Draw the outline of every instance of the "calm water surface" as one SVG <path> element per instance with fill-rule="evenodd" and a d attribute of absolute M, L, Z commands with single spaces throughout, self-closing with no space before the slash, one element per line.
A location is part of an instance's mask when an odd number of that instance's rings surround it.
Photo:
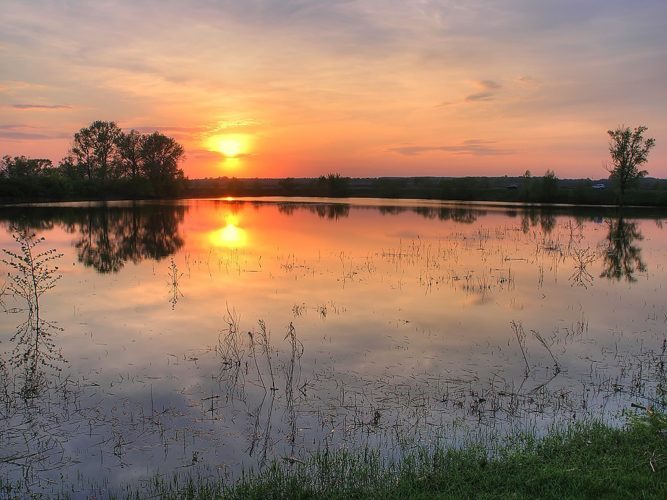
<path fill-rule="evenodd" d="M 26 230 L 44 238 L 32 252 L 56 250 L 45 266 L 61 277 L 39 297 L 40 331 L 47 340 L 35 349 L 29 304 L 11 292 L 12 279 L 20 275 L 6 252 L 0 265 L 0 369 L 0 478 L 29 485 L 35 491 L 72 491 L 78 495 L 128 482 L 138 485 L 155 474 L 198 473 L 235 477 L 243 470 L 258 470 L 276 458 L 288 466 L 319 450 L 373 448 L 392 458 L 415 446 L 455 445 L 477 440 L 490 446 L 516 430 L 540 433 L 553 426 L 593 417 L 616 423 L 629 404 L 657 404 L 663 399 L 667 308 L 663 286 L 667 279 L 667 234 L 663 227 L 664 213 L 634 212 L 622 216 L 610 209 L 547 212 L 516 207 L 362 200 L 340 203 L 312 200 L 207 200 L 166 203 L 69 204 L 0 208 L 0 248 L 22 255 L 14 234 Z"/>

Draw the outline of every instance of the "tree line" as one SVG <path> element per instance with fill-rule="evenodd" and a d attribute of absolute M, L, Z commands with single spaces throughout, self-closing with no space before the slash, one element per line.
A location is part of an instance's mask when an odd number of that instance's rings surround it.
<path fill-rule="evenodd" d="M 647 162 L 649 153 L 655 145 L 655 140 L 644 136 L 648 127 L 640 126 L 633 129 L 624 125 L 608 131 L 611 161 L 606 167 L 613 192 L 602 185 L 604 192 L 593 190 L 591 181 L 582 180 L 565 188 L 553 170 L 547 170 L 543 177 L 533 177 L 528 170 L 521 178 L 506 178 L 505 185 L 496 185 L 485 178 L 402 178 L 352 179 L 334 173 L 314 179 L 282 179 L 275 187 L 257 180 L 233 179 L 206 180 L 187 182 L 179 164 L 184 155 L 183 147 L 173 139 L 159 132 L 144 134 L 132 129 L 126 133 L 113 122 L 97 121 L 75 133 L 68 153 L 56 166 L 48 159 L 4 156 L 0 162 L 0 199 L 101 199 L 174 197 L 184 193 L 190 196 L 223 195 L 242 195 L 331 196 L 335 197 L 360 196 L 426 198 L 464 200 L 512 201 L 528 203 L 601 203 L 667 205 L 664 182 L 659 182 L 651 189 L 634 189 L 648 171 L 640 169 Z"/>
<path fill-rule="evenodd" d="M 51 199 L 84 198 L 145 198 L 178 196 L 185 184 L 185 176 L 179 165 L 184 156 L 184 148 L 172 138 L 157 131 L 145 134 L 136 130 L 124 131 L 113 121 L 96 121 L 74 133 L 71 146 L 65 157 L 56 166 L 48 159 L 4 155 L 0 163 L 0 198 L 46 198 Z"/>

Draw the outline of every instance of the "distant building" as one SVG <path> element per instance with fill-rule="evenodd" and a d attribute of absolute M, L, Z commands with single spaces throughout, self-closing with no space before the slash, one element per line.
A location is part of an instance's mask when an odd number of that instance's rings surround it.
<path fill-rule="evenodd" d="M 603 183 L 599 183 L 592 185 L 592 188 L 597 190 L 601 190 L 606 189 L 606 185 Z"/>

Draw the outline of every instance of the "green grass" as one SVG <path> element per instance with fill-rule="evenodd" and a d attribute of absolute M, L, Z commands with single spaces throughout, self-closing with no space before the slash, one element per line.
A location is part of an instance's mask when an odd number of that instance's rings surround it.
<path fill-rule="evenodd" d="M 432 451 L 422 450 L 395 462 L 385 461 L 375 452 L 352 453 L 342 451 L 316 454 L 308 462 L 291 464 L 279 460 L 261 473 L 244 475 L 236 483 L 202 478 L 175 476 L 170 480 L 157 477 L 143 486 L 127 485 L 122 493 L 111 494 L 101 485 L 95 486 L 96 493 L 90 498 L 231 499 L 305 499 L 315 498 L 344 499 L 379 498 L 383 499 L 470 498 L 538 498 L 543 499 L 582 498 L 667 498 L 667 415 L 649 412 L 641 417 L 631 416 L 625 429 L 614 428 L 598 423 L 572 425 L 567 431 L 554 432 L 543 438 L 517 436 L 494 452 L 493 458 L 489 458 L 488 449 L 472 446 L 461 450 L 439 449 Z M 0 481 L 0 498 L 41 498 L 20 487 L 12 487 Z M 71 498 L 66 485 L 62 494 L 49 496 L 53 498 Z"/>
<path fill-rule="evenodd" d="M 347 452 L 321 453 L 306 463 L 293 466 L 278 462 L 260 474 L 243 476 L 235 485 L 226 485 L 221 482 L 190 479 L 181 484 L 176 478 L 170 482 L 155 481 L 146 489 L 131 495 L 136 498 L 198 499 L 215 498 L 283 498 L 288 499 L 325 498 L 337 499 L 362 498 L 667 498 L 667 438 L 662 431 L 667 430 L 667 420 L 663 414 L 653 414 L 640 418 L 631 418 L 625 429 L 618 429 L 599 424 L 574 425 L 567 431 L 552 433 L 545 438 L 516 437 L 511 444 L 506 444 L 489 460 L 487 450 L 478 447 L 456 450 L 421 451 L 403 459 L 398 463 L 386 463 L 375 453 L 352 454 Z"/>

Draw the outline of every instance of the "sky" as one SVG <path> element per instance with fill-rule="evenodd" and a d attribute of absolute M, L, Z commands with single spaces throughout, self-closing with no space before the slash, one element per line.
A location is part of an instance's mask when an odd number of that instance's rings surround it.
<path fill-rule="evenodd" d="M 645 125 L 657 143 L 645 168 L 655 177 L 667 177 L 667 2 L 663 0 L 138 0 L 127 1 L 3 0 L 0 21 L 0 154 L 45 157 L 57 162 L 69 151 L 73 133 L 95 120 L 114 121 L 125 130 L 158 131 L 175 138 L 187 151 L 182 167 L 188 177 L 310 177 L 333 173 L 356 177 L 409 176 L 521 175 L 527 170 L 538 176 L 550 168 L 559 177 L 604 178 L 608 161 L 608 128 Z"/>

